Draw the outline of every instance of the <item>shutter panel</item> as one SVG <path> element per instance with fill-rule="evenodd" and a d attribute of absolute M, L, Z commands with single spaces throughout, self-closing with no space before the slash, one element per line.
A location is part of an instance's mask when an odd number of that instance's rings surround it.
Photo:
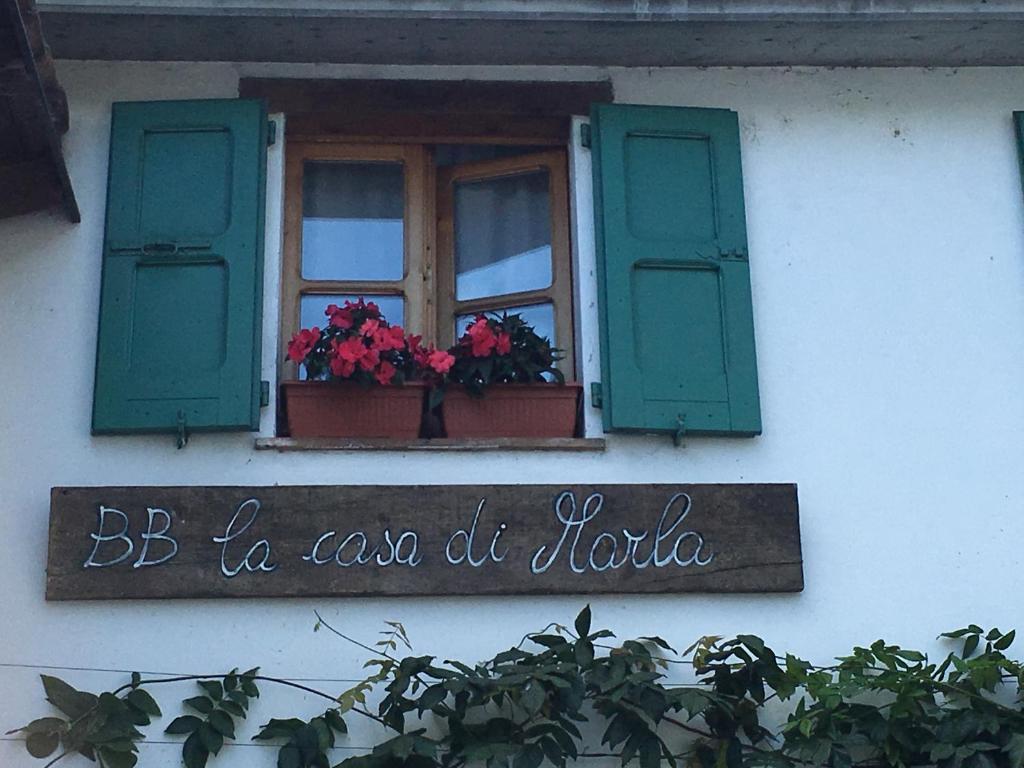
<path fill-rule="evenodd" d="M 599 279 L 604 423 L 607 430 L 675 431 L 682 425 L 687 433 L 755 435 L 761 432 L 737 116 L 728 110 L 602 104 L 593 106 L 592 130 Z"/>
<path fill-rule="evenodd" d="M 212 100 L 208 101 L 117 103 L 113 110 L 93 424 L 93 433 L 177 431 L 182 420 L 186 430 L 258 429 L 263 233 L 267 118 L 261 100 Z"/>

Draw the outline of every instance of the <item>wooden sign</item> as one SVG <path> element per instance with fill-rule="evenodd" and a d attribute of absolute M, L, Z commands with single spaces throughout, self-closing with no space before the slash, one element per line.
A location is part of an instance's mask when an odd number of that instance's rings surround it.
<path fill-rule="evenodd" d="M 192 487 L 85 487 L 52 489 L 46 596 L 53 600 L 141 598 L 410 595 L 458 595 L 800 591 L 803 586 L 796 485 L 607 485 Z"/>

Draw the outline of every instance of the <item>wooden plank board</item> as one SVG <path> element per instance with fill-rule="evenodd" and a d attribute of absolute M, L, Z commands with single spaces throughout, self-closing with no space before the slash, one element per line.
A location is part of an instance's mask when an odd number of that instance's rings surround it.
<path fill-rule="evenodd" d="M 52 488 L 46 596 L 52 600 L 146 598 L 730 592 L 793 592 L 803 587 L 796 485 L 788 484 L 729 485 L 261 486 Z"/>

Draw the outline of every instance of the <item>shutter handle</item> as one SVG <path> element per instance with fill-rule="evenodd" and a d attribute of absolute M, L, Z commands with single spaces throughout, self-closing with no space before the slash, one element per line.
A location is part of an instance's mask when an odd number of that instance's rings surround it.
<path fill-rule="evenodd" d="M 186 418 L 183 410 L 179 409 L 177 412 L 177 439 L 176 441 L 177 449 L 183 449 L 186 445 L 188 441 L 188 436 L 186 430 Z"/>
<path fill-rule="evenodd" d="M 177 245 L 173 243 L 152 243 L 144 244 L 141 249 L 143 253 L 173 253 L 177 251 Z"/>
<path fill-rule="evenodd" d="M 673 444 L 677 447 L 681 447 L 683 439 L 686 433 L 685 416 L 682 414 L 678 414 L 676 421 L 676 428 L 673 435 Z"/>

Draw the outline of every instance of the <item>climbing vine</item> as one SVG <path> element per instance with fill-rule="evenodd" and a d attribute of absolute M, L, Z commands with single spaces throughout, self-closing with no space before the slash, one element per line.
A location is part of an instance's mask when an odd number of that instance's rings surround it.
<path fill-rule="evenodd" d="M 777 653 L 756 636 L 704 637 L 679 654 L 660 636 L 619 641 L 607 630 L 592 630 L 589 606 L 578 615 L 572 628 L 554 624 L 485 661 L 471 663 L 398 653 L 412 648 L 403 626 L 392 621 L 375 646 L 361 644 L 319 618 L 318 625 L 369 652 L 372 675 L 342 693 L 318 691 L 293 681 L 262 676 L 260 670 L 147 679 L 136 672 L 121 688 L 97 694 L 79 691 L 56 677 L 41 676 L 47 699 L 62 715 L 38 719 L 19 729 L 29 753 L 53 763 L 78 753 L 108 768 L 131 768 L 138 763 L 138 744 L 161 709 L 149 691 L 171 682 L 194 681 L 199 693 L 181 702 L 186 712 L 169 723 L 163 731 L 184 736 L 182 759 L 186 768 L 202 768 L 236 738 L 236 728 L 263 686 L 295 687 L 326 701 L 326 709 L 267 721 L 253 738 L 278 747 L 278 768 L 331 768 L 331 752 L 354 716 L 380 723 L 386 736 L 367 753 L 337 762 L 343 768 L 537 768 L 593 758 L 618 758 L 623 766 L 709 768 L 828 766 L 832 768 L 935 766 L 942 768 L 1022 768 L 1024 764 L 1024 667 L 1005 655 L 1016 634 L 972 625 L 941 635 L 955 647 L 940 660 L 880 640 L 820 667 L 789 653 Z M 692 665 L 693 683 L 670 683 L 668 669 Z"/>

